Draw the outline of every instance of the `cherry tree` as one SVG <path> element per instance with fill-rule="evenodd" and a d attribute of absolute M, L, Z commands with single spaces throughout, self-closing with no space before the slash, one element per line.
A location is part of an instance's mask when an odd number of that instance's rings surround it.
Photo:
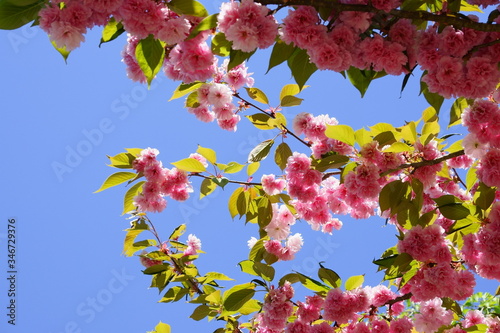
<path fill-rule="evenodd" d="M 137 256 L 162 296 L 161 302 L 187 301 L 193 304 L 193 320 L 216 319 L 225 323 L 216 332 L 420 332 L 500 332 L 500 309 L 496 296 L 474 292 L 477 278 L 500 280 L 500 204 L 497 189 L 500 184 L 500 89 L 500 17 L 497 0 L 340 0 L 248 0 L 223 2 L 218 13 L 211 14 L 196 0 L 1 0 L 0 5 L 0 29 L 15 29 L 32 22 L 47 33 L 53 46 L 65 59 L 81 45 L 88 29 L 102 25 L 102 43 L 111 42 L 126 32 L 128 39 L 122 53 L 128 78 L 149 85 L 159 74 L 180 82 L 171 99 L 185 98 L 185 109 L 201 122 L 216 122 L 221 130 L 236 131 L 239 121 L 249 121 L 258 130 L 273 131 L 276 135 L 253 148 L 246 161 L 220 161 L 214 148 L 200 146 L 166 168 L 154 148 L 130 148 L 109 158 L 111 167 L 122 169 L 109 176 L 96 192 L 127 183 L 122 212 L 130 218 L 123 249 L 125 256 Z M 300 105 L 307 80 L 318 70 L 340 72 L 363 96 L 373 80 L 389 75 L 402 77 L 402 90 L 410 77 L 420 73 L 421 94 L 429 104 L 418 119 L 399 126 L 383 123 L 356 130 L 328 115 L 299 112 L 289 120 L 282 109 Z M 195 191 L 201 198 L 212 194 L 218 187 L 231 189 L 228 217 L 259 226 L 259 237 L 248 241 L 249 255 L 238 264 L 249 280 L 224 288 L 230 277 L 218 272 L 199 272 L 195 261 L 202 260 L 201 241 L 192 232 L 185 236 L 186 225 L 177 226 L 168 236 L 158 234 L 155 224 L 156 213 L 168 213 L 167 202 L 187 200 Z M 378 215 L 398 233 L 393 245 L 372 262 L 384 273 L 384 284 L 367 286 L 362 275 L 341 278 L 335 271 L 320 264 L 316 278 L 295 271 L 276 278 L 274 262 L 292 261 L 306 240 L 293 229 L 298 220 L 325 234 L 339 233 L 344 215 L 361 220 Z M 265 92 L 257 88 L 246 62 L 259 49 L 272 48 L 268 69 L 287 65 L 296 83 L 282 86 L 278 104 L 273 106 Z M 454 136 L 443 136 L 438 120 L 444 99 L 453 99 L 448 121 L 449 126 L 463 126 L 468 134 L 456 142 Z M 276 162 L 276 174 L 259 173 L 261 162 L 268 157 Z M 303 299 L 294 296 L 300 285 L 311 293 Z M 153 332 L 170 332 L 169 325 L 160 322 Z M 301 150 L 292 151 L 291 142 L 299 143 Z M 193 179 L 201 179 L 200 188 L 193 188 Z"/>

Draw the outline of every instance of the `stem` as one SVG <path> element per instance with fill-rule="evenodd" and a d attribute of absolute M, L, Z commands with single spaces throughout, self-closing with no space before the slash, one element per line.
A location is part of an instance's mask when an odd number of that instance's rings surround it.
<path fill-rule="evenodd" d="M 150 230 L 156 238 L 158 242 L 158 247 L 161 248 L 162 241 L 161 240 L 154 226 L 154 225 L 150 219 L 146 216 L 144 218 L 146 219 L 150 226 L 151 226 L 152 230 Z"/>
<path fill-rule="evenodd" d="M 308 147 L 311 147 L 312 144 L 303 140 L 296 135 L 296 134 L 291 131 L 284 125 L 282 125 L 283 128 L 287 134 L 289 134 Z"/>
<path fill-rule="evenodd" d="M 246 104 L 255 108 L 259 111 L 265 114 L 271 118 L 274 119 L 276 118 L 274 114 L 268 112 L 259 107 L 243 98 L 236 92 L 233 95 L 242 101 Z M 281 125 L 283 128 L 286 134 L 290 134 L 292 136 L 300 142 L 308 147 L 311 147 L 311 144 L 303 140 L 290 130 L 284 125 Z"/>
<path fill-rule="evenodd" d="M 251 182 L 247 182 L 231 180 L 228 180 L 229 183 L 239 184 L 242 185 L 253 186 L 258 185 L 262 185 L 261 183 Z M 207 179 L 212 179 L 212 177 L 207 176 L 197 173 L 192 173 L 191 176 L 195 176 Z"/>
<path fill-rule="evenodd" d="M 275 116 L 272 114 L 266 111 L 252 103 L 241 97 L 238 92 L 235 92 L 233 95 L 237 98 L 244 102 L 247 105 L 251 106 L 255 108 L 259 111 L 274 119 L 275 119 Z"/>
<path fill-rule="evenodd" d="M 330 0 L 256 0 L 256 2 L 266 5 L 280 5 L 297 6 L 301 5 L 328 8 L 338 11 L 346 11 L 367 12 L 382 15 L 390 15 L 395 17 L 404 18 L 415 20 L 430 21 L 452 26 L 456 28 L 468 28 L 480 31 L 491 32 L 500 32 L 500 25 L 487 23 L 475 22 L 466 17 L 456 16 L 452 14 L 449 15 L 445 13 L 441 14 L 436 14 L 425 11 L 411 11 L 398 9 L 394 9 L 387 13 L 370 5 L 352 4 L 345 4 Z"/>
<path fill-rule="evenodd" d="M 420 162 L 403 164 L 394 169 L 389 170 L 382 173 L 381 176 L 385 176 L 389 174 L 403 169 L 412 167 L 416 169 L 416 168 L 438 164 L 449 159 L 464 155 L 464 150 L 460 150 L 441 157 L 433 160 L 425 160 Z"/>

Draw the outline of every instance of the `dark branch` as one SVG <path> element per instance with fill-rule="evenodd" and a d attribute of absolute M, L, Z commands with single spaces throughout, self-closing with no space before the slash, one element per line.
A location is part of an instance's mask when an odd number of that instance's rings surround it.
<path fill-rule="evenodd" d="M 293 6 L 302 5 L 329 8 L 338 12 L 346 11 L 367 12 L 376 14 L 389 15 L 396 17 L 415 20 L 430 21 L 452 26 L 456 28 L 468 28 L 480 31 L 491 32 L 500 32 L 500 25 L 487 23 L 476 22 L 466 17 L 458 16 L 451 14 L 436 14 L 425 11 L 411 11 L 398 9 L 394 9 L 387 13 L 370 5 L 352 4 L 345 4 L 330 0 L 257 0 L 255 1 L 264 5 Z"/>

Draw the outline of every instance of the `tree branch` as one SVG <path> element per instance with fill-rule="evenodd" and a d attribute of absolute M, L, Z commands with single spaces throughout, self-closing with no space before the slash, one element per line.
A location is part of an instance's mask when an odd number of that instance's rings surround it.
<path fill-rule="evenodd" d="M 338 11 L 348 11 L 365 12 L 384 15 L 391 15 L 395 17 L 410 19 L 415 20 L 429 21 L 451 25 L 456 28 L 468 28 L 480 31 L 491 32 L 500 32 L 500 25 L 487 23 L 475 22 L 466 17 L 462 17 L 451 14 L 436 14 L 425 11 L 411 11 L 398 9 L 394 9 L 387 13 L 370 5 L 352 4 L 345 4 L 330 0 L 256 0 L 256 2 L 266 5 L 277 5 L 281 6 L 285 5 L 290 6 L 297 6 L 301 5 L 328 8 Z"/>
<path fill-rule="evenodd" d="M 385 176 L 389 174 L 403 169 L 412 167 L 416 169 L 416 168 L 438 164 L 449 159 L 464 155 L 464 150 L 460 150 L 441 157 L 433 160 L 424 160 L 420 162 L 412 163 L 401 164 L 401 165 L 394 169 L 389 170 L 382 173 L 381 176 Z"/>
<path fill-rule="evenodd" d="M 262 185 L 261 183 L 249 182 L 237 181 L 228 179 L 228 183 L 232 183 L 236 184 L 249 186 Z M 190 176 L 196 176 L 207 179 L 212 179 L 213 177 L 206 176 L 198 173 L 191 173 Z"/>

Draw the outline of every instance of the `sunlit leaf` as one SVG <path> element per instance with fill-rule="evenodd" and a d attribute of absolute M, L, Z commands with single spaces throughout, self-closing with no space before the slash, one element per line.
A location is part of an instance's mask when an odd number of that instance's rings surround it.
<path fill-rule="evenodd" d="M 356 276 L 352 276 L 348 278 L 345 282 L 345 289 L 348 290 L 352 290 L 362 286 L 362 285 L 364 281 L 364 275 L 358 275 Z"/>
<path fill-rule="evenodd" d="M 97 193 L 104 190 L 109 188 L 123 183 L 131 179 L 135 178 L 138 174 L 131 172 L 118 172 L 109 176 L 104 182 L 99 189 L 93 193 Z"/>
<path fill-rule="evenodd" d="M 193 172 L 198 173 L 206 171 L 206 167 L 199 161 L 193 158 L 186 158 L 176 162 L 170 163 L 180 170 L 182 170 L 188 172 Z"/>
<path fill-rule="evenodd" d="M 252 150 L 249 154 L 248 159 L 248 163 L 258 162 L 266 158 L 269 154 L 270 150 L 274 143 L 274 140 L 270 139 L 262 142 L 254 148 Z"/>

